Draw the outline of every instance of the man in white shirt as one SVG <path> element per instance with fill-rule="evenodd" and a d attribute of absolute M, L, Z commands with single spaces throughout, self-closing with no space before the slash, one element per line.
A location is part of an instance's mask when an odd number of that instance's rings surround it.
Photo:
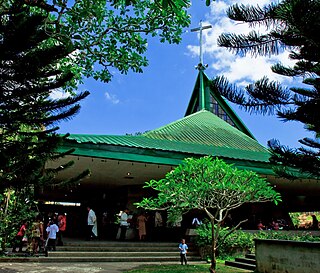
<path fill-rule="evenodd" d="M 97 221 L 95 213 L 88 205 L 87 210 L 88 210 L 87 227 L 86 240 L 90 240 L 97 237 Z"/>
<path fill-rule="evenodd" d="M 118 239 L 123 240 L 127 239 L 126 238 L 126 235 L 127 229 L 129 226 L 128 220 L 128 216 L 129 210 L 126 208 L 122 213 L 120 217 L 120 230 L 121 230 L 120 234 L 120 238 Z"/>
<path fill-rule="evenodd" d="M 49 250 L 51 250 L 51 246 L 53 251 L 57 250 L 56 249 L 56 235 L 59 230 L 58 226 L 52 221 L 50 221 L 49 225 L 46 229 L 48 237 L 48 241 L 47 246 Z"/>

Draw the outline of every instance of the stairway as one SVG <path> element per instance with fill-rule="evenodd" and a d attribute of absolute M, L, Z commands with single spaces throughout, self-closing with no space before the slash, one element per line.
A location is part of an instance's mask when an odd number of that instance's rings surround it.
<path fill-rule="evenodd" d="M 47 263 L 51 261 L 54 262 L 159 262 L 163 261 L 168 262 L 172 261 L 174 262 L 179 261 L 180 256 L 179 255 L 178 244 L 169 242 L 137 242 L 127 241 L 123 242 L 113 241 L 92 241 L 88 242 L 84 241 L 67 241 L 64 246 L 57 247 L 57 251 L 49 251 L 48 257 L 41 257 L 41 260 L 45 259 Z M 191 246 L 189 246 L 190 250 L 188 253 L 188 261 L 201 261 L 197 251 Z"/>
<path fill-rule="evenodd" d="M 225 265 L 238 268 L 250 270 L 254 271 L 256 269 L 256 265 L 255 254 L 246 254 L 244 258 L 235 258 L 235 261 L 225 261 Z"/>

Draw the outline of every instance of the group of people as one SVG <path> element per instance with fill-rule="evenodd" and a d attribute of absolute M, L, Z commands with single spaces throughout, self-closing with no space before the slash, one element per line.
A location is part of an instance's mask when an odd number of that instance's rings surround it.
<path fill-rule="evenodd" d="M 281 230 L 289 230 L 293 228 L 293 227 L 289 225 L 288 221 L 287 221 L 284 219 L 273 219 L 267 224 L 265 224 L 261 221 L 263 220 L 258 220 L 257 227 L 258 230 L 272 230 L 276 231 Z"/>
<path fill-rule="evenodd" d="M 133 223 L 133 219 L 132 215 L 129 215 L 129 209 L 126 208 L 123 212 L 120 212 L 120 233 L 119 240 L 125 240 L 127 231 L 131 223 L 132 225 Z M 148 220 L 146 215 L 144 213 L 140 213 L 136 219 L 136 227 L 138 230 L 138 234 L 140 242 L 141 241 L 146 239 L 146 224 Z"/>
<path fill-rule="evenodd" d="M 153 219 L 144 212 L 142 212 L 135 217 L 131 214 L 129 214 L 129 209 L 126 208 L 125 210 L 120 212 L 119 217 L 120 215 L 120 233 L 119 240 L 125 240 L 128 229 L 130 227 L 137 229 L 138 233 L 138 238 L 141 242 L 146 240 L 147 232 L 147 223 L 153 220 Z M 163 219 L 161 215 L 158 211 L 156 211 L 154 217 L 154 228 L 158 228 L 163 226 Z"/>
<path fill-rule="evenodd" d="M 119 224 L 119 231 L 116 238 L 123 241 L 129 238 L 133 240 L 132 235 L 135 235 L 137 230 L 139 240 L 142 241 L 146 240 L 147 232 L 147 224 L 153 222 L 154 222 L 154 227 L 163 227 L 163 220 L 161 215 L 159 212 L 155 212 L 154 218 L 152 218 L 144 212 L 136 215 L 132 214 L 128 208 L 126 208 L 117 215 Z M 89 206 L 87 206 L 87 213 L 88 211 L 87 219 L 87 223 L 86 240 L 95 240 L 98 236 L 98 229 L 97 231 L 98 224 L 97 217 L 93 209 Z M 105 230 L 107 228 L 108 218 L 108 213 L 104 211 L 102 218 L 102 226 Z"/>
<path fill-rule="evenodd" d="M 27 221 L 23 221 L 15 237 L 12 250 L 13 253 L 17 252 L 17 247 L 19 252 L 23 252 L 23 248 L 24 244 L 27 244 L 26 252 L 37 256 L 39 252 L 46 252 L 46 250 L 56 250 L 57 240 L 58 238 L 58 245 L 63 245 L 62 238 L 62 234 L 66 229 L 66 214 L 54 214 L 53 217 L 48 219 L 46 227 L 42 215 L 37 216 L 34 221 L 29 224 Z"/>
<path fill-rule="evenodd" d="M 29 223 L 27 221 L 23 221 L 16 235 L 13 245 L 12 252 L 17 252 L 17 247 L 19 252 L 22 252 L 24 244 L 27 243 L 27 247 L 26 252 L 37 256 L 40 251 L 46 253 L 46 250 L 56 250 L 56 245 L 63 245 L 62 238 L 62 234 L 66 229 L 66 214 L 62 214 L 58 215 L 57 213 L 53 214 L 49 213 L 46 227 L 44 219 L 41 215 L 38 215 L 33 222 Z M 91 240 L 98 237 L 97 228 L 97 218 L 95 213 L 89 206 L 87 207 L 88 215 L 87 221 L 88 225 L 86 239 Z M 120 213 L 120 240 L 125 240 L 128 227 L 132 224 L 133 218 L 131 214 L 129 214 L 129 209 L 126 209 Z M 146 237 L 146 224 L 148 221 L 148 217 L 143 211 L 134 219 L 137 231 L 138 229 L 139 240 L 143 241 Z M 182 265 L 187 263 L 187 253 L 188 247 L 184 238 L 179 245 L 180 259 Z M 160 213 L 155 215 L 155 225 L 162 226 L 163 223 L 162 218 Z"/>
<path fill-rule="evenodd" d="M 129 209 L 126 208 L 125 210 L 120 213 L 120 230 L 121 228 L 119 240 L 125 240 L 126 236 L 126 233 L 132 219 L 128 214 L 129 214 Z M 146 223 L 148 219 L 144 213 L 141 213 L 136 219 L 137 227 L 139 235 L 139 239 L 140 241 L 145 240 L 146 232 Z M 187 254 L 188 246 L 186 243 L 185 239 L 182 239 L 180 245 L 179 243 L 180 261 L 181 265 L 185 264 L 186 266 L 187 264 Z M 161 215 L 158 211 L 155 214 L 155 225 L 158 227 L 163 225 L 163 223 Z"/>
<path fill-rule="evenodd" d="M 272 220 L 268 225 L 262 224 L 264 223 L 260 220 L 258 221 L 257 228 L 259 230 L 276 230 L 274 231 L 281 230 L 288 230 L 289 228 L 289 224 L 288 226 L 287 222 L 283 219 L 279 220 Z"/>
<path fill-rule="evenodd" d="M 276 230 L 274 231 L 280 230 L 299 229 L 301 228 L 313 230 L 319 230 L 319 222 L 317 219 L 316 215 L 311 215 L 312 219 L 312 220 L 307 226 L 306 224 L 303 226 L 302 227 L 298 225 L 297 226 L 289 225 L 287 221 L 284 219 L 275 219 L 277 220 L 272 219 L 268 224 L 265 224 L 261 221 L 263 220 L 259 220 L 257 224 L 257 229 L 260 230 Z"/>

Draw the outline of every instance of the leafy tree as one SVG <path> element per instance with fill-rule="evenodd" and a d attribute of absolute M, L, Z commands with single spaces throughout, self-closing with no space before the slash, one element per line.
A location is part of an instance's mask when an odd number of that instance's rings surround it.
<path fill-rule="evenodd" d="M 35 14 L 29 7 L 23 6 L 19 0 L 13 2 L 9 10 L 0 10 L 0 149 L 0 186 L 1 204 L 12 204 L 12 196 L 19 196 L 17 203 L 23 196 L 17 192 L 29 191 L 31 196 L 36 187 L 50 186 L 54 187 L 67 185 L 87 175 L 87 170 L 68 181 L 54 182 L 52 178 L 61 170 L 71 166 L 74 162 L 69 162 L 56 169 L 44 169 L 45 163 L 49 160 L 56 160 L 71 151 L 59 155 L 56 151 L 64 137 L 60 137 L 56 132 L 58 128 L 57 123 L 72 118 L 80 109 L 78 102 L 90 94 L 86 92 L 60 99 L 53 99 L 50 95 L 52 91 L 62 88 L 74 77 L 72 70 L 61 69 L 61 61 L 74 51 L 70 38 L 56 39 L 52 36 L 54 29 L 48 28 L 45 23 L 49 15 L 45 11 Z M 13 218 L 9 209 L 0 217 L 7 220 Z M 1 237 L 5 241 L 10 232 L 3 233 L 1 228 Z"/>
<path fill-rule="evenodd" d="M 163 208 L 168 210 L 168 218 L 173 222 L 175 217 L 193 209 L 198 209 L 206 212 L 212 225 L 212 260 L 210 272 L 216 272 L 216 251 L 225 238 L 247 220 L 240 221 L 224 238 L 219 238 L 219 232 L 223 223 L 230 211 L 246 203 L 274 201 L 276 205 L 281 199 L 280 195 L 262 178 L 253 172 L 245 170 L 238 170 L 231 165 L 226 164 L 223 160 L 217 159 L 210 157 L 204 157 L 197 159 L 191 158 L 185 159 L 183 163 L 167 174 L 164 179 L 148 181 L 144 187 L 153 189 L 158 193 L 156 197 L 145 198 L 136 206 L 148 209 L 158 209 Z"/>
<path fill-rule="evenodd" d="M 20 187 L 43 179 L 45 171 L 43 169 L 44 163 L 49 159 L 54 159 L 58 157 L 55 152 L 62 139 L 55 133 L 58 128 L 57 123 L 70 118 L 78 112 L 80 108 L 78 102 L 90 93 L 86 92 L 60 99 L 54 99 L 50 97 L 51 92 L 64 86 L 73 76 L 72 71 L 66 71 L 59 68 L 60 60 L 72 52 L 73 48 L 69 40 L 62 41 L 52 39 L 50 29 L 45 28 L 45 22 L 48 16 L 31 14 L 29 9 L 21 6 L 20 1 L 16 1 L 9 14 L 4 13 L 0 14 L 0 35 L 1 39 L 0 48 L 0 86 L 1 90 L 0 97 L 0 122 L 1 126 L 0 143 L 0 160 L 1 164 L 0 188 Z"/>
<path fill-rule="evenodd" d="M 4 250 L 11 244 L 12 244 L 16 234 L 20 227 L 22 222 L 26 221 L 29 223 L 34 219 L 37 213 L 37 203 L 35 202 L 32 187 L 23 187 L 25 188 L 15 190 L 11 189 L 7 189 L 0 193 L 0 207 L 2 208 L 0 211 L 0 250 Z"/>
<path fill-rule="evenodd" d="M 117 70 L 124 74 L 130 71 L 142 73 L 142 68 L 148 64 L 145 54 L 147 49 L 148 36 L 158 36 L 161 42 L 180 43 L 183 29 L 190 24 L 190 18 L 186 11 L 190 3 L 186 0 L 158 0 L 154 1 L 146 0 L 139 1 L 121 0 L 80 0 L 76 1 L 66 0 L 45 1 L 41 0 L 22 0 L 24 4 L 32 7 L 35 13 L 39 7 L 50 14 L 46 21 L 46 26 L 53 26 L 55 30 L 52 34 L 57 40 L 69 38 L 74 45 L 73 54 L 64 57 L 64 65 L 68 70 L 70 62 L 77 64 L 77 66 L 71 66 L 77 77 L 70 83 L 74 88 L 82 77 L 92 77 L 107 82 L 111 80 L 112 72 Z M 12 4 L 16 0 L 5 0 L 3 5 L 4 9 Z"/>
<path fill-rule="evenodd" d="M 272 81 L 265 77 L 242 89 L 231 84 L 223 77 L 219 77 L 211 83 L 229 100 L 240 105 L 247 111 L 264 114 L 275 114 L 284 121 L 298 121 L 305 125 L 306 129 L 314 134 L 314 138 L 304 138 L 298 141 L 303 145 L 299 148 L 292 149 L 282 145 L 276 139 L 268 142 L 272 152 L 271 162 L 278 163 L 277 173 L 290 179 L 297 178 L 289 167 L 297 168 L 312 177 L 320 178 L 320 144 L 319 140 L 320 126 L 320 113 L 319 109 L 320 91 L 320 67 L 319 63 L 320 41 L 319 35 L 320 27 L 320 0 L 283 0 L 264 7 L 239 5 L 231 6 L 228 10 L 228 16 L 233 20 L 248 23 L 249 27 L 264 26 L 268 28 L 267 32 L 262 34 L 254 30 L 247 34 L 236 35 L 231 33 L 222 34 L 218 40 L 219 45 L 227 48 L 237 54 L 244 55 L 248 54 L 265 56 L 277 54 L 285 49 L 290 50 L 289 58 L 295 61 L 294 67 L 287 67 L 279 63 L 274 64 L 271 68 L 274 73 L 292 78 L 301 77 L 303 81 L 295 87 L 287 87 L 278 82 Z"/>

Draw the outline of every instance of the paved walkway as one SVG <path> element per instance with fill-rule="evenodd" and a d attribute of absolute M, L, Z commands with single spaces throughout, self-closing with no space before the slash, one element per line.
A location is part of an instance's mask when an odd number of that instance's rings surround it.
<path fill-rule="evenodd" d="M 172 264 L 174 263 L 140 263 L 128 263 L 108 262 L 103 263 L 78 263 L 80 264 L 68 263 L 0 263 L 0 272 L 3 273 L 51 273 L 62 273 L 66 272 L 77 273 L 118 273 L 126 271 L 142 265 L 151 264 Z M 199 262 L 194 263 L 189 261 L 189 264 L 199 264 Z M 178 262 L 174 264 L 179 264 Z"/>
<path fill-rule="evenodd" d="M 130 263 L 126 264 L 122 263 L 83 263 L 79 264 L 59 263 L 0 263 L 0 273 L 16 273 L 20 272 L 29 273 L 47 273 L 45 272 L 58 273 L 70 272 L 79 273 L 96 273 L 101 272 L 116 273 L 123 272 L 138 266 L 138 264 L 134 264 Z"/>

